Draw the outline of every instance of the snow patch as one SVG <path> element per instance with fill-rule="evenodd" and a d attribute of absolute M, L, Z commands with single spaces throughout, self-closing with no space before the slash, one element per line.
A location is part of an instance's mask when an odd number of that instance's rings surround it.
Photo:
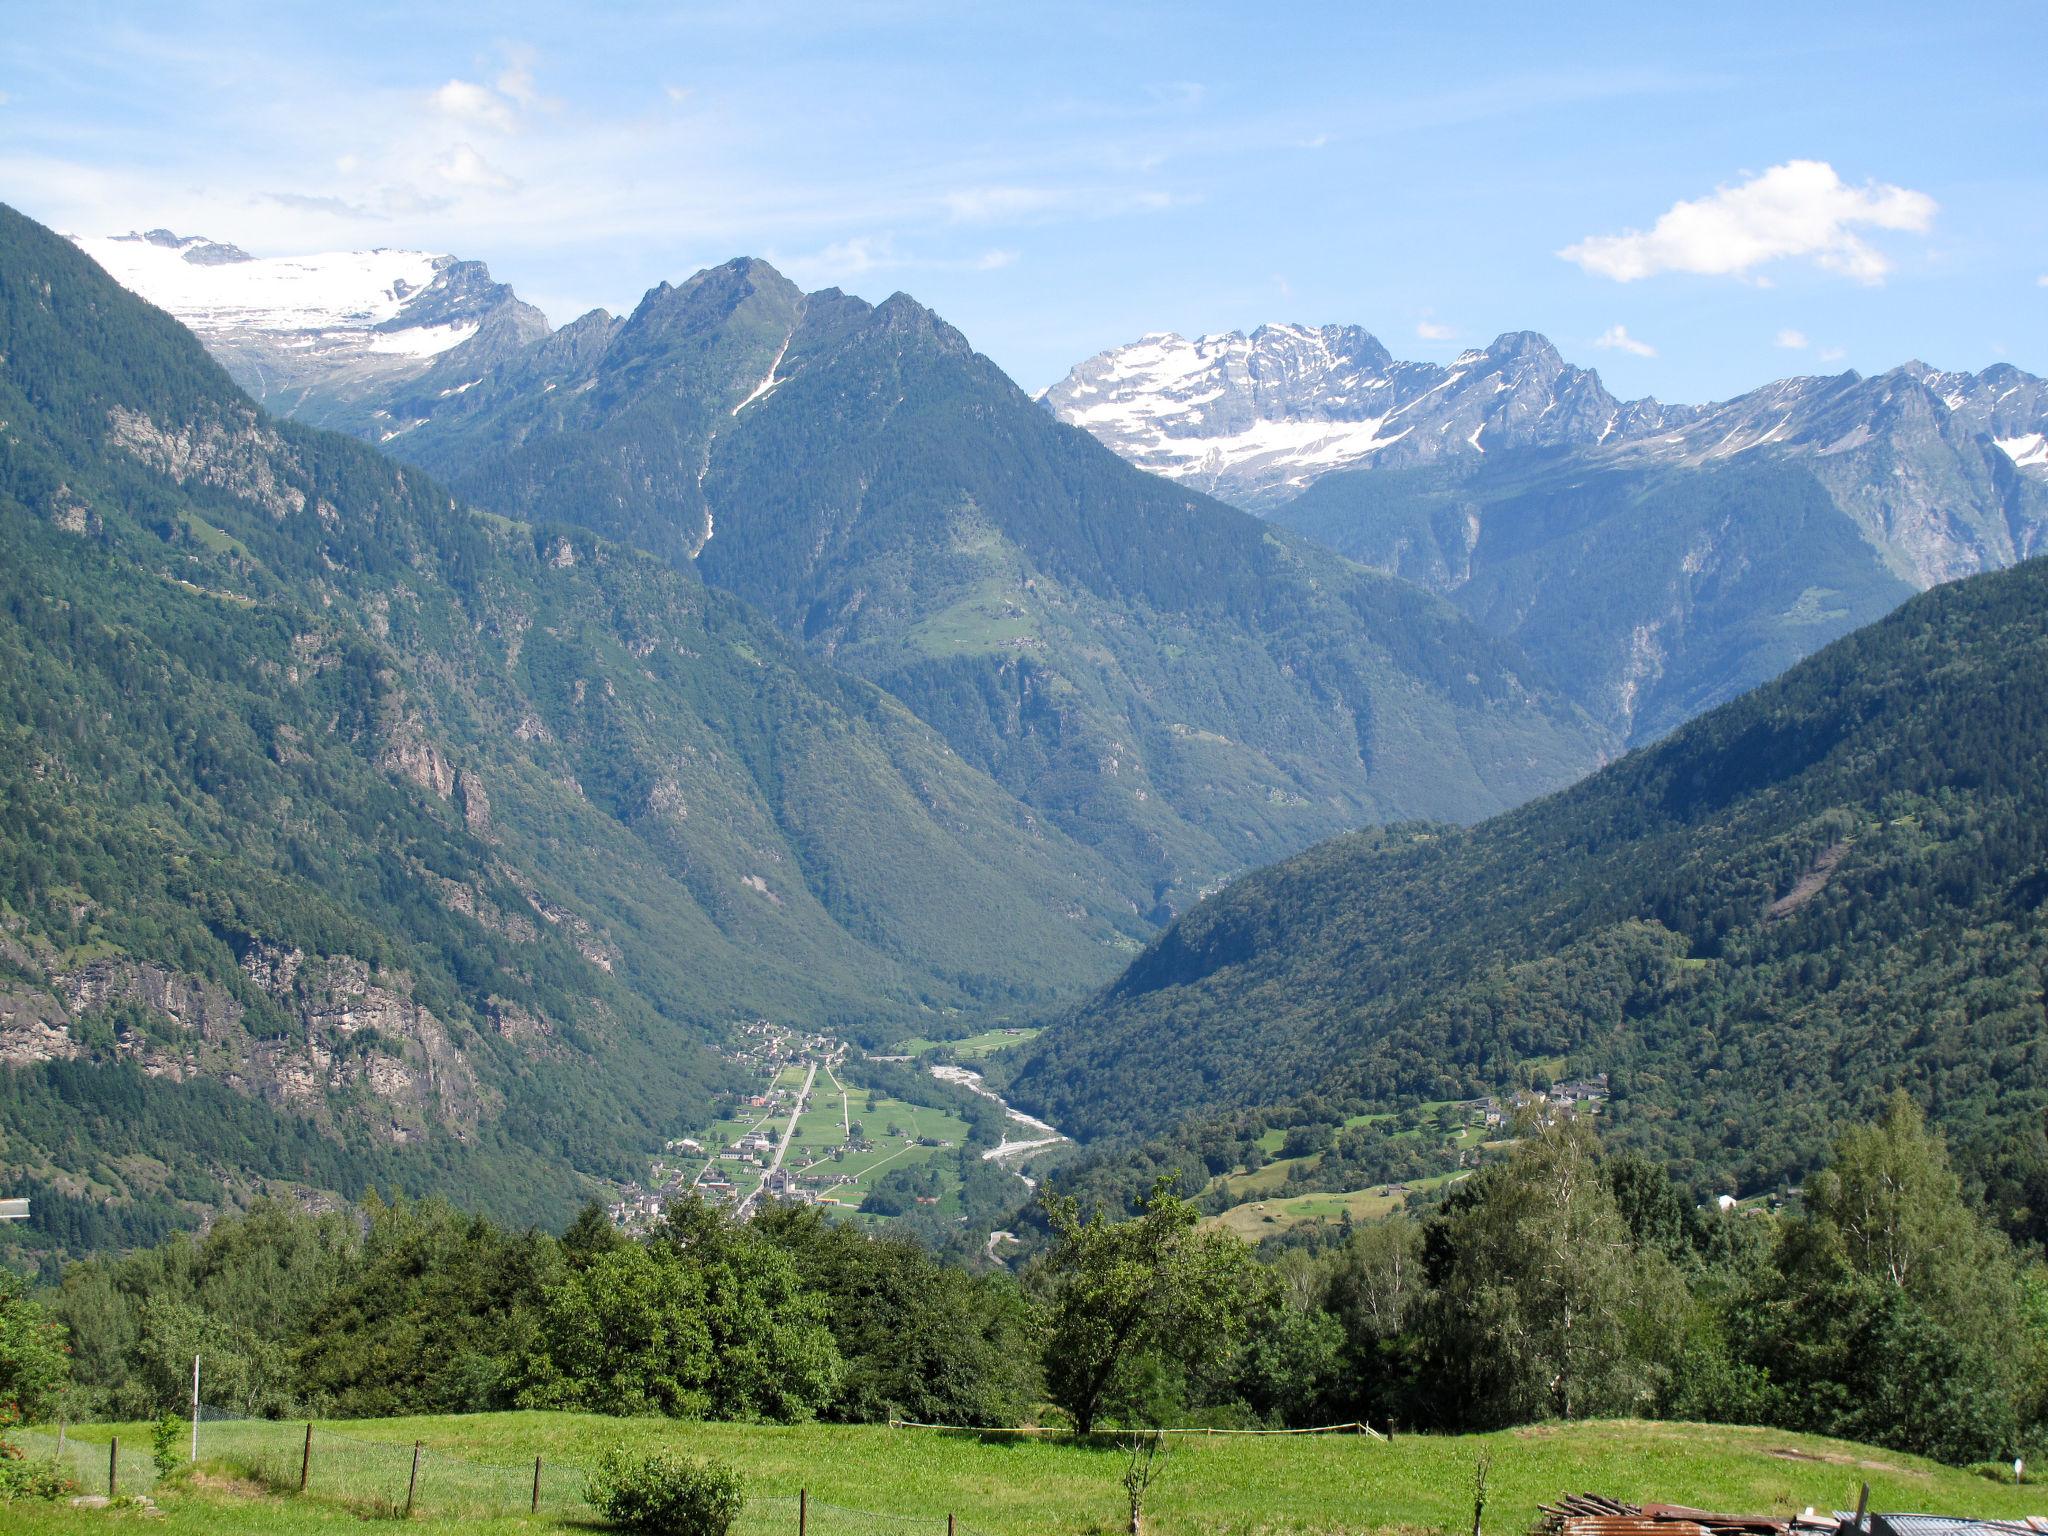
<path fill-rule="evenodd" d="M 744 408 L 772 392 L 782 381 L 778 376 L 779 367 L 785 357 L 793 335 L 793 330 L 783 341 L 766 375 L 747 397 L 732 408 L 730 415 L 736 418 Z"/>
<path fill-rule="evenodd" d="M 2008 456 L 2017 467 L 2026 468 L 2048 466 L 2048 437 L 2039 431 L 2026 435 L 1995 440 L 1996 446 Z"/>

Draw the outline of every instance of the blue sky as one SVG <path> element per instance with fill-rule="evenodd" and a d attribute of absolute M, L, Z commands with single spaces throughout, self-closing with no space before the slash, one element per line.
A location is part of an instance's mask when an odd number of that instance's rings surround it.
<path fill-rule="evenodd" d="M 1154 329 L 1196 334 L 1279 320 L 1360 323 L 1401 356 L 1444 359 L 1505 329 L 1540 329 L 1624 394 L 1717 399 L 1787 373 L 1879 370 L 1910 357 L 1972 370 L 2002 359 L 2048 372 L 2048 93 L 2039 85 L 2039 6 L 2003 5 L 987 5 L 872 4 L 345 6 L 13 0 L 0 50 L 0 197 L 69 232 L 170 226 L 272 254 L 373 245 L 430 247 L 483 259 L 558 322 L 741 252 L 765 255 L 806 285 L 916 294 L 1033 390 L 1081 358 Z"/>

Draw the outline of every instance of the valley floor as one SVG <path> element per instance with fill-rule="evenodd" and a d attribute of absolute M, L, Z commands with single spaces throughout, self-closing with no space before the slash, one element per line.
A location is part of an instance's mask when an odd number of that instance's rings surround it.
<path fill-rule="evenodd" d="M 243 1476 L 253 1452 L 274 1482 L 296 1483 L 303 1425 L 202 1425 L 202 1477 L 155 1492 L 157 1533 L 347 1531 L 402 1502 L 414 1441 L 423 1446 L 414 1529 L 425 1531 L 588 1531 L 594 1524 L 577 1496 L 577 1469 L 616 1442 L 640 1449 L 667 1447 L 726 1459 L 744 1474 L 750 1499 L 740 1536 L 795 1535 L 797 1490 L 809 1490 L 809 1536 L 939 1536 L 953 1514 L 959 1536 L 1058 1536 L 1123 1530 L 1122 1452 L 1113 1446 L 866 1426 L 700 1424 L 551 1413 L 517 1413 L 322 1424 L 315 1431 L 313 1491 L 306 1496 L 272 1494 Z M 1538 1426 L 1486 1435 L 1445 1437 L 1402 1434 L 1391 1444 L 1363 1436 L 1175 1438 L 1147 1503 L 1147 1536 L 1205 1533 L 1461 1532 L 1470 1530 L 1473 1464 L 1480 1453 L 1492 1458 L 1485 1529 L 1509 1536 L 1528 1530 L 1539 1503 L 1576 1490 L 1753 1513 L 1854 1507 L 1860 1483 L 1870 1483 L 1872 1508 L 2011 1517 L 2048 1510 L 2048 1489 L 2012 1486 L 1901 1454 L 1774 1430 L 1618 1421 Z M 102 1530 L 124 1513 L 19 1503 L 0 1509 L 0 1525 L 22 1536 Z M 74 1431 L 99 1451 L 116 1431 L 126 1446 L 147 1446 L 146 1425 Z M 545 1468 L 541 1514 L 525 1513 L 536 1454 Z"/>

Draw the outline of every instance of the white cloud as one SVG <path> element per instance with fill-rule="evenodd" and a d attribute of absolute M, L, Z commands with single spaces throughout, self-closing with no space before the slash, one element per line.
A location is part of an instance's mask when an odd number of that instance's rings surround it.
<path fill-rule="evenodd" d="M 540 100 L 532 70 L 533 56 L 530 50 L 521 50 L 497 79 L 496 86 L 499 93 L 520 107 L 529 109 L 539 104 Z"/>
<path fill-rule="evenodd" d="M 1625 326 L 1616 323 L 1593 342 L 1593 346 L 1606 350 L 1617 350 L 1641 357 L 1653 357 L 1657 355 L 1655 347 L 1629 334 Z"/>
<path fill-rule="evenodd" d="M 1891 260 L 1864 240 L 1859 229 L 1923 232 L 1930 228 L 1937 206 L 1928 194 L 1876 181 L 1857 188 L 1843 182 L 1829 163 L 1800 159 L 1776 166 L 1738 185 L 1721 187 L 1707 197 L 1677 203 L 1648 230 L 1590 237 L 1557 253 L 1592 273 L 1625 282 L 1665 272 L 1744 276 L 1766 263 L 1795 258 L 1811 259 L 1818 267 L 1868 283 L 1879 283 L 1892 268 Z"/>
<path fill-rule="evenodd" d="M 1817 355 L 1821 362 L 1832 362 L 1839 361 L 1846 357 L 1847 353 L 1845 348 L 1837 346 L 1821 348 Z"/>
<path fill-rule="evenodd" d="M 1779 330 L 1775 339 L 1775 345 L 1781 349 L 1794 350 L 1806 350 L 1810 344 L 1808 336 L 1802 331 L 1792 328 Z"/>
<path fill-rule="evenodd" d="M 489 87 L 475 82 L 451 79 L 432 93 L 431 103 L 435 111 L 458 122 L 477 125 L 498 132 L 510 132 L 514 121 L 512 103 Z"/>
<path fill-rule="evenodd" d="M 1418 338 L 1431 341 L 1439 341 L 1451 339 L 1456 335 L 1455 327 L 1428 319 L 1417 322 L 1415 332 Z"/>
<path fill-rule="evenodd" d="M 987 271 L 999 270 L 1015 264 L 1019 258 L 1019 253 L 1014 250 L 991 249 L 974 258 L 971 263 L 974 270 Z"/>
<path fill-rule="evenodd" d="M 468 143 L 458 143 L 435 166 L 437 174 L 445 181 L 454 186 L 482 190 L 505 191 L 514 189 L 518 183 L 488 162 Z"/>
<path fill-rule="evenodd" d="M 2037 285 L 2048 289 L 2048 273 L 2044 273 L 2037 278 Z"/>

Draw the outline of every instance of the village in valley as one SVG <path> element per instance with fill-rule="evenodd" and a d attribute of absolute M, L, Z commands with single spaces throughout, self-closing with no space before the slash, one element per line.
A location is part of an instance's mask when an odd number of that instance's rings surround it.
<path fill-rule="evenodd" d="M 1032 1155 L 1066 1140 L 1054 1128 L 1013 1109 L 988 1090 L 970 1063 L 1026 1038 L 1031 1031 L 998 1030 L 960 1041 L 911 1038 L 883 1052 L 864 1054 L 835 1037 L 758 1019 L 739 1028 L 726 1056 L 743 1073 L 743 1087 L 720 1101 L 718 1118 L 700 1132 L 671 1139 L 651 1161 L 647 1178 L 624 1186 L 608 1210 L 616 1226 L 635 1235 L 652 1229 L 672 1201 L 695 1195 L 747 1217 L 766 1199 L 813 1205 L 870 1223 L 925 1210 L 949 1219 L 960 1215 L 956 1150 L 973 1137 L 969 1123 L 951 1109 L 892 1095 L 858 1081 L 861 1067 L 919 1067 L 934 1081 L 990 1100 L 1004 1109 L 1003 1137 L 980 1151 L 1032 1183 L 1020 1166 Z M 1369 1219 L 1467 1175 L 1487 1149 L 1500 1151 L 1523 1125 L 1552 1123 L 1563 1116 L 1599 1113 L 1609 1094 L 1608 1074 L 1600 1074 L 1473 1099 L 1421 1104 L 1406 1113 L 1353 1116 L 1321 1139 L 1282 1127 L 1267 1131 L 1255 1163 L 1212 1178 L 1205 1193 L 1221 1208 L 1213 1220 L 1253 1239 L 1305 1223 Z M 1354 1188 L 1326 1189 L 1317 1175 L 1332 1141 L 1360 1125 L 1377 1122 L 1399 1138 L 1439 1144 L 1446 1160 L 1441 1171 Z"/>
<path fill-rule="evenodd" d="M 742 1090 L 720 1102 L 718 1118 L 700 1133 L 669 1140 L 652 1163 L 646 1181 L 626 1186 L 609 1209 L 614 1223 L 630 1233 L 646 1232 L 671 1202 L 693 1194 L 747 1216 L 765 1199 L 817 1205 L 845 1215 L 878 1220 L 926 1207 L 945 1217 L 957 1214 L 958 1179 L 946 1154 L 966 1144 L 971 1127 L 960 1115 L 935 1103 L 918 1103 L 848 1079 L 853 1048 L 840 1039 L 759 1019 L 744 1026 L 727 1055 L 748 1080 Z M 1001 1144 L 1005 1156 L 1062 1140 L 1051 1128 L 1012 1112 L 1021 1139 Z M 936 1042 L 915 1039 L 892 1053 L 861 1058 L 874 1064 L 902 1067 L 931 1054 L 954 1055 Z M 931 1066 L 932 1079 L 986 1094 L 975 1075 L 948 1062 Z M 975 1042 L 954 1042 L 971 1057 Z"/>

